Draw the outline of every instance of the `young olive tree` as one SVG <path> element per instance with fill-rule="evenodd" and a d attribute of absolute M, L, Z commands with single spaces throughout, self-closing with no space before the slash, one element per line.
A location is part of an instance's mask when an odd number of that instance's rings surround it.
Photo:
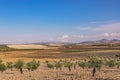
<path fill-rule="evenodd" d="M 20 69 L 20 73 L 23 74 L 23 71 L 24 61 L 19 59 L 20 60 L 16 61 L 14 67 L 15 65 L 15 69 L 16 67 L 19 71 Z"/>
<path fill-rule="evenodd" d="M 51 69 L 55 68 L 54 67 L 54 65 L 50 63 L 47 63 L 47 67 Z"/>
<path fill-rule="evenodd" d="M 6 70 L 8 68 L 4 65 L 6 64 L 1 63 L 3 64 L 0 64 L 0 71 L 2 71 L 2 72 Z"/>
<path fill-rule="evenodd" d="M 102 66 L 103 62 L 103 61 L 97 57 L 93 56 L 92 56 L 90 57 L 89 58 L 89 62 L 88 60 L 89 66 L 89 68 L 93 68 L 92 75 L 94 77 L 96 73 L 97 68 L 99 71 Z"/>
<path fill-rule="evenodd" d="M 116 65 L 116 61 L 113 59 L 109 59 L 111 60 L 107 60 L 105 65 L 110 67 L 114 67 Z"/>
<path fill-rule="evenodd" d="M 71 66 L 72 68 L 73 63 L 72 63 L 68 61 L 69 62 L 65 62 L 64 65 L 64 67 L 67 67 L 70 72 L 71 70 Z"/>
<path fill-rule="evenodd" d="M 60 62 L 56 62 L 55 65 L 56 69 L 60 69 L 61 71 L 62 67 L 63 64 L 59 61 Z"/>
<path fill-rule="evenodd" d="M 6 70 L 7 69 L 6 65 L 2 63 L 2 60 L 0 60 L 0 71 L 2 72 Z"/>
<path fill-rule="evenodd" d="M 27 63 L 26 64 L 26 68 L 30 71 L 36 70 L 40 65 L 40 61 L 37 61 L 33 59 L 33 60 Z"/>
<path fill-rule="evenodd" d="M 117 58 L 120 59 L 120 54 L 118 54 L 114 56 Z"/>
<path fill-rule="evenodd" d="M 88 67 L 88 63 L 84 61 L 79 61 L 78 64 L 78 66 L 84 69 L 86 67 Z"/>
<path fill-rule="evenodd" d="M 116 63 L 117 68 L 119 68 L 120 66 L 120 60 L 117 60 Z"/>
<path fill-rule="evenodd" d="M 7 62 L 6 67 L 7 65 L 7 68 L 12 70 L 14 67 L 14 66 L 13 62 Z"/>

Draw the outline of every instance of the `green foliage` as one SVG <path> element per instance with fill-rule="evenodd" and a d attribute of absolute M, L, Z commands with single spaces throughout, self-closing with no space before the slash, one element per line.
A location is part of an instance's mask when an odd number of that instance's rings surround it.
<path fill-rule="evenodd" d="M 0 45 L 0 51 L 10 51 L 15 49 L 10 48 L 6 45 Z"/>
<path fill-rule="evenodd" d="M 56 61 L 55 66 L 57 70 L 59 68 L 60 70 L 63 64 L 61 62 L 57 62 Z"/>
<path fill-rule="evenodd" d="M 103 61 L 97 57 L 93 56 L 91 56 L 90 58 L 89 56 L 89 61 L 88 61 L 90 69 L 91 67 L 94 68 L 100 69 L 102 67 Z"/>
<path fill-rule="evenodd" d="M 2 72 L 6 70 L 8 68 L 4 65 L 6 64 L 3 64 L 1 58 L 0 60 L 0 71 L 2 71 Z"/>
<path fill-rule="evenodd" d="M 65 67 L 70 67 L 74 64 L 70 62 L 65 62 Z"/>
<path fill-rule="evenodd" d="M 12 69 L 14 66 L 13 62 L 7 62 L 7 68 Z"/>
<path fill-rule="evenodd" d="M 37 61 L 33 59 L 33 60 L 27 63 L 26 62 L 26 67 L 27 69 L 32 71 L 37 69 L 40 65 L 40 61 Z"/>
<path fill-rule="evenodd" d="M 119 69 L 120 65 L 120 60 L 117 60 L 116 63 L 116 64 Z"/>
<path fill-rule="evenodd" d="M 88 67 L 88 63 L 84 61 L 85 62 L 81 61 L 83 62 L 79 61 L 78 64 L 79 66 L 83 68 Z"/>
<path fill-rule="evenodd" d="M 8 68 L 5 66 L 6 65 L 1 63 L 0 66 L 0 71 L 2 71 L 2 72 L 6 70 Z"/>
<path fill-rule="evenodd" d="M 106 66 L 113 67 L 116 65 L 116 61 L 111 59 L 112 60 L 107 60 L 106 62 Z"/>
<path fill-rule="evenodd" d="M 114 56 L 117 57 L 119 60 L 120 58 L 120 54 L 118 54 Z"/>
<path fill-rule="evenodd" d="M 14 67 L 18 69 L 23 68 L 24 64 L 24 61 L 19 59 L 17 62 L 16 61 L 14 66 L 16 66 Z"/>
<path fill-rule="evenodd" d="M 70 72 L 71 70 L 71 66 L 72 68 L 73 63 L 72 63 L 68 61 L 69 62 L 65 62 L 64 66 L 68 68 L 69 70 Z"/>
<path fill-rule="evenodd" d="M 47 63 L 47 67 L 51 69 L 55 68 L 54 67 L 54 65 L 50 63 Z"/>

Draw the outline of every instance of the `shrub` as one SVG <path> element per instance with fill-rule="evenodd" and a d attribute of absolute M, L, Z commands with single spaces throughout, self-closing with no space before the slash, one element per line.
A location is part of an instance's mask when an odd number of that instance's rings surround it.
<path fill-rule="evenodd" d="M 60 71 L 63 64 L 61 62 L 57 62 L 56 61 L 55 66 L 57 70 L 59 67 Z"/>
<path fill-rule="evenodd" d="M 21 74 L 23 74 L 23 70 L 24 62 L 23 60 L 17 60 L 19 61 L 15 62 L 15 66 L 14 64 L 15 68 L 16 68 L 20 70 Z"/>
<path fill-rule="evenodd" d="M 33 60 L 27 63 L 26 64 L 26 68 L 30 71 L 31 70 L 32 71 L 37 69 L 40 65 L 40 61 Z"/>
<path fill-rule="evenodd" d="M 112 60 L 107 60 L 106 62 L 106 66 L 113 67 L 117 64 L 116 63 L 115 60 L 110 59 Z"/>
<path fill-rule="evenodd" d="M 96 73 L 96 69 L 100 70 L 101 66 L 102 68 L 103 61 L 98 58 L 99 57 L 92 56 L 90 57 L 89 58 L 89 62 L 88 60 L 89 66 L 87 67 L 92 68 L 93 68 L 92 74 L 93 76 L 94 77 Z"/>
<path fill-rule="evenodd" d="M 78 65 L 84 69 L 84 68 L 88 66 L 88 63 L 86 62 L 80 62 L 79 60 Z"/>
<path fill-rule="evenodd" d="M 69 71 L 71 71 L 71 66 L 72 68 L 73 63 L 69 62 L 65 62 L 64 66 L 68 68 Z"/>
<path fill-rule="evenodd" d="M 117 60 L 116 63 L 118 69 L 120 66 L 120 60 Z"/>
<path fill-rule="evenodd" d="M 14 66 L 13 62 L 7 62 L 7 68 L 12 70 L 12 69 Z"/>
<path fill-rule="evenodd" d="M 103 61 L 98 58 L 94 56 L 90 56 L 92 57 L 89 57 L 88 65 L 90 65 L 87 67 L 91 68 L 95 68 L 100 69 L 102 67 Z"/>
<path fill-rule="evenodd" d="M 2 71 L 2 72 L 6 70 L 7 68 L 4 64 L 0 63 L 0 71 Z"/>
<path fill-rule="evenodd" d="M 54 67 L 54 65 L 50 63 L 47 63 L 47 67 L 51 69 L 55 68 Z"/>

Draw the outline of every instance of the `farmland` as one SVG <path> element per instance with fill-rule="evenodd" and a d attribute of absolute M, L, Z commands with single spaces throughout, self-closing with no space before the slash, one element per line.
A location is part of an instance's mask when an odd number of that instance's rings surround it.
<path fill-rule="evenodd" d="M 41 44 L 39 47 L 44 47 L 39 49 L 38 46 L 33 48 L 33 44 L 28 50 L 28 48 L 24 48 L 22 47 L 22 49 L 15 48 L 16 46 L 12 47 L 5 45 L 1 45 L 0 48 L 0 59 L 3 60 L 3 64 L 7 65 L 5 64 L 8 62 L 13 62 L 14 65 L 19 59 L 24 60 L 23 73 L 22 75 L 14 66 L 12 70 L 8 69 L 2 72 L 0 72 L 1 78 L 0 76 L 0 80 L 120 80 L 120 74 L 119 76 L 120 70 L 116 65 L 119 60 L 115 55 L 119 55 L 120 53 L 120 46 L 118 45 L 110 46 L 112 45 L 82 45 L 70 44 L 68 45 L 45 45 L 41 46 Z M 94 78 L 92 75 L 92 72 L 93 68 L 91 67 L 90 69 L 90 65 L 84 65 L 82 64 L 87 64 L 91 59 L 90 60 L 90 56 L 96 56 L 99 62 L 100 59 L 101 61 L 102 59 L 103 63 L 101 63 L 100 70 L 97 69 L 97 71 Z M 34 58 L 36 61 L 40 61 L 40 65 L 37 69 L 33 71 L 29 71 L 26 67 L 26 64 L 31 61 L 33 60 Z M 105 64 L 107 59 L 109 61 L 114 60 L 115 63 L 114 66 L 110 67 L 110 66 Z M 56 69 L 57 65 L 57 61 L 59 63 L 58 69 Z M 67 64 L 70 64 L 70 71 L 68 67 L 69 65 Z M 21 45 L 24 46 L 26 47 L 26 45 Z M 59 69 L 60 66 L 61 69 Z M 95 61 L 97 61 L 96 59 Z M 80 63 L 81 62 L 83 63 Z"/>

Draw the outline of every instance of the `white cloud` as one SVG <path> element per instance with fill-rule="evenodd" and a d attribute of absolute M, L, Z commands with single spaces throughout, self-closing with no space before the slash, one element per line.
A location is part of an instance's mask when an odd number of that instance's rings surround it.
<path fill-rule="evenodd" d="M 120 22 L 118 23 L 112 23 L 99 25 L 92 27 L 93 26 L 89 27 L 91 26 L 87 27 L 80 27 L 78 28 L 80 33 L 81 34 L 74 35 L 76 34 L 70 35 L 63 35 L 61 39 L 61 40 L 65 41 L 69 41 L 73 42 L 71 41 L 77 42 L 86 41 L 93 40 L 104 39 L 102 38 L 109 39 L 120 39 Z"/>
<path fill-rule="evenodd" d="M 97 26 L 90 31 L 99 32 L 112 32 L 110 33 L 115 32 L 120 32 L 120 23 L 114 23 L 110 24 L 106 24 Z"/>
<path fill-rule="evenodd" d="M 68 39 L 69 37 L 69 35 L 64 35 L 63 34 L 62 39 Z"/>
<path fill-rule="evenodd" d="M 63 35 L 57 39 L 60 41 L 63 42 L 68 42 L 70 37 L 69 35 L 65 34 L 66 35 Z"/>
<path fill-rule="evenodd" d="M 69 36 L 67 35 L 63 35 L 60 39 L 60 41 L 65 42 L 77 42 L 88 41 L 93 40 L 106 39 L 120 39 L 120 33 L 103 33 L 99 34 L 87 35 L 81 35 L 83 34 L 77 35 L 69 35 Z"/>
<path fill-rule="evenodd" d="M 109 37 L 111 35 L 108 33 L 103 33 L 104 38 L 105 37 Z"/>
<path fill-rule="evenodd" d="M 81 27 L 83 26 L 79 27 L 80 32 L 81 31 L 86 31 L 94 33 L 93 34 L 97 32 L 98 33 L 103 33 L 110 32 L 108 33 L 120 32 L 120 22 L 118 23 L 112 23 L 100 25 L 92 27 L 93 26 L 89 27 Z"/>

